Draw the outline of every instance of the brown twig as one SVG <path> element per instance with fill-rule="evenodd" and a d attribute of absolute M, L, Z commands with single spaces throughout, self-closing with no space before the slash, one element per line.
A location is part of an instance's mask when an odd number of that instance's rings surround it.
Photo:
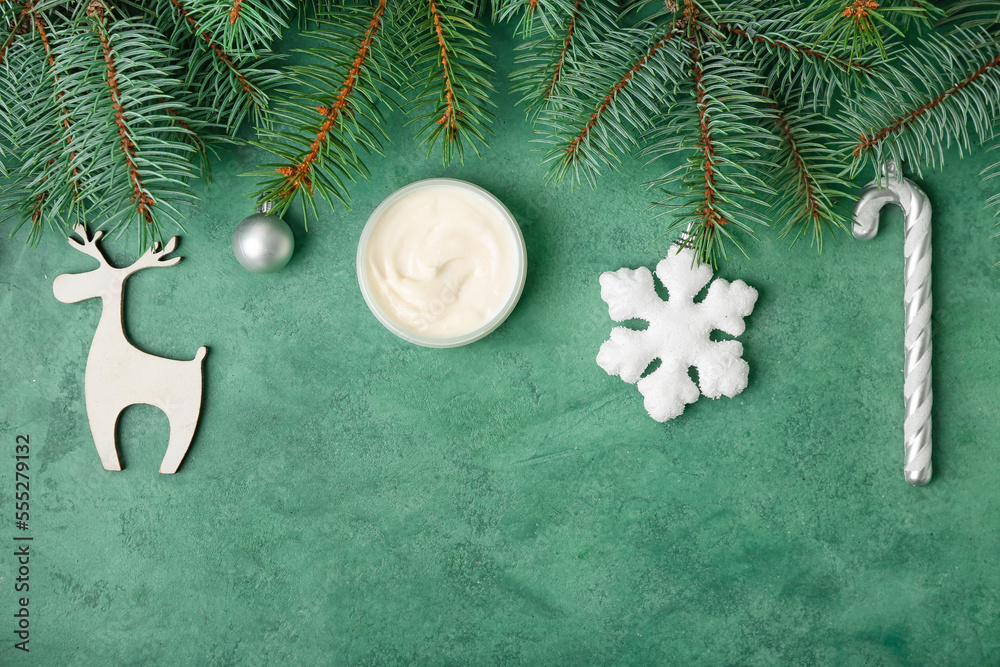
<path fill-rule="evenodd" d="M 18 37 L 30 31 L 30 22 L 26 21 L 33 10 L 33 3 L 28 2 L 21 11 L 16 18 L 8 27 L 8 34 L 4 42 L 0 47 L 0 63 L 2 63 L 8 49 Z M 37 227 L 42 215 L 43 206 L 48 196 L 48 191 L 46 190 L 39 193 L 36 198 L 36 201 L 32 208 L 32 214 L 31 218 L 33 227 Z"/>
<path fill-rule="evenodd" d="M 573 13 L 567 28 L 567 33 L 550 83 L 543 98 L 544 101 L 548 101 L 555 89 L 560 77 L 568 52 L 571 47 L 576 27 L 576 22 L 579 16 L 582 0 L 576 0 Z"/>
<path fill-rule="evenodd" d="M 239 18 L 241 13 L 243 0 L 233 0 L 233 6 L 229 14 L 229 21 L 231 25 L 234 25 Z"/>
<path fill-rule="evenodd" d="M 996 66 L 1000 64 L 1000 55 L 997 55 L 963 80 L 917 108 L 902 116 L 898 117 L 888 125 L 870 136 L 862 134 L 859 142 L 854 148 L 852 155 L 858 158 L 861 153 L 871 150 L 888 136 L 904 128 L 929 111 L 940 105 L 943 101 L 971 84 Z"/>
<path fill-rule="evenodd" d="M 37 226 L 42 217 L 44 204 L 47 200 L 49 193 L 48 189 L 41 192 L 37 195 L 35 203 L 32 208 L 31 220 L 33 226 Z"/>
<path fill-rule="evenodd" d="M 70 126 L 68 109 L 61 103 L 65 93 L 58 89 L 58 76 L 56 72 L 56 64 L 54 55 L 48 35 L 44 18 L 33 11 L 33 4 L 29 2 L 26 6 L 27 11 L 31 12 L 32 22 L 39 34 L 40 39 L 52 72 L 53 82 L 57 89 L 56 98 L 60 103 L 59 110 L 63 120 L 63 127 L 67 132 L 66 143 L 72 146 L 72 137 L 69 133 Z M 38 194 L 32 208 L 32 213 L 31 217 L 33 226 L 37 226 L 43 214 L 43 208 L 49 196 L 49 191 L 45 190 Z M 75 193 L 78 197 L 80 189 L 78 179 L 79 169 L 73 165 L 72 172 L 73 176 L 72 183 Z M 71 150 L 70 156 L 71 164 L 75 161 L 77 153 Z M 48 162 L 49 167 L 54 162 L 54 158 Z M 49 176 L 44 176 L 43 181 L 47 180 Z"/>
<path fill-rule="evenodd" d="M 813 181 L 798 146 L 798 141 L 782 110 L 775 100 L 770 100 L 769 105 L 775 112 L 775 121 L 779 128 L 783 139 L 787 145 L 794 162 L 802 187 L 806 196 L 809 213 L 813 220 L 818 220 L 823 217 L 821 207 L 813 186 Z"/>
<path fill-rule="evenodd" d="M 58 77 L 55 58 L 48 35 L 47 28 L 44 18 L 36 12 L 33 16 L 33 22 L 38 33 L 52 71 L 53 80 L 57 87 L 56 98 L 59 103 L 59 111 L 62 118 L 62 124 L 67 133 L 66 140 L 67 144 L 72 146 L 72 136 L 69 132 L 70 128 L 70 120 L 69 111 L 63 103 L 64 91 L 58 89 Z M 79 169 L 74 165 L 72 169 L 74 189 L 79 193 Z M 71 165 L 75 162 L 77 153 L 71 150 L 70 157 Z"/>
<path fill-rule="evenodd" d="M 176 124 L 184 130 L 188 132 L 200 152 L 205 153 L 206 148 L 202 140 L 190 126 L 177 112 L 174 108 L 167 106 L 166 110 Z M 159 100 L 161 104 L 165 104 L 168 102 L 167 98 L 161 98 Z"/>
<path fill-rule="evenodd" d="M 33 3 L 29 2 L 25 6 L 17 16 L 15 20 L 8 25 L 8 34 L 4 41 L 0 46 L 0 63 L 2 63 L 10 46 L 14 43 L 18 37 L 26 33 L 30 30 L 30 25 L 25 22 L 33 8 Z"/>
<path fill-rule="evenodd" d="M 628 71 L 611 89 L 599 104 L 586 124 L 565 149 L 566 155 L 563 161 L 568 164 L 574 159 L 581 143 L 585 140 L 602 115 L 635 75 L 644 68 L 650 59 L 670 40 L 682 32 L 681 28 L 674 28 L 658 40 L 654 44 Z"/>
<path fill-rule="evenodd" d="M 704 157 L 704 178 L 705 182 L 704 205 L 700 211 L 703 227 L 711 228 L 717 225 L 725 225 L 729 222 L 718 212 L 716 202 L 716 184 L 715 154 L 714 143 L 711 135 L 708 114 L 703 72 L 701 64 L 701 53 L 700 48 L 696 47 L 691 50 L 693 80 L 695 88 L 696 104 L 699 116 L 700 134 L 698 142 L 698 146 Z"/>
<path fill-rule="evenodd" d="M 871 25 L 870 14 L 879 7 L 878 3 L 873 0 L 856 0 L 843 10 L 841 16 L 845 18 L 852 18 L 856 25 L 863 26 Z"/>
<path fill-rule="evenodd" d="M 222 62 L 234 73 L 245 92 L 249 94 L 255 106 L 260 106 L 253 94 L 253 88 L 240 70 L 233 61 L 232 57 L 203 29 L 191 15 L 180 0 L 171 0 L 177 11 L 179 16 L 185 19 L 195 34 L 201 37 L 216 55 L 218 59 Z"/>
<path fill-rule="evenodd" d="M 808 48 L 794 45 L 759 34 L 751 34 L 739 27 L 724 23 L 713 24 L 719 29 L 744 38 L 754 42 L 761 43 L 774 48 L 779 48 L 787 52 L 798 54 L 832 64 L 845 71 L 857 70 L 867 75 L 873 74 L 874 70 L 871 66 L 857 61 L 844 59 Z"/>
<path fill-rule="evenodd" d="M 106 32 L 105 15 L 106 10 L 100 0 L 93 0 L 88 8 L 87 13 L 94 21 L 96 34 L 101 42 L 107 74 L 107 83 L 114 113 L 114 118 L 120 137 L 120 145 L 126 164 L 133 191 L 130 200 L 136 204 L 137 210 L 147 223 L 152 223 L 152 208 L 156 203 L 145 189 L 135 158 L 136 147 L 126 120 L 126 113 L 122 103 L 122 96 L 118 81 L 119 77 L 115 56 Z"/>
<path fill-rule="evenodd" d="M 344 114 L 350 112 L 349 99 L 356 85 L 362 70 L 371 52 L 371 46 L 381 25 L 386 6 L 386 0 L 379 0 L 364 36 L 360 43 L 349 73 L 332 106 L 328 107 L 318 107 L 317 111 L 323 116 L 324 120 L 308 152 L 296 166 L 278 168 L 277 171 L 288 179 L 279 192 L 279 196 L 286 197 L 292 194 L 304 185 L 312 192 L 312 182 L 309 175 L 313 162 L 318 158 L 320 150 L 338 119 Z"/>
<path fill-rule="evenodd" d="M 446 107 L 442 116 L 438 119 L 437 124 L 444 125 L 449 137 L 453 137 L 457 132 L 457 117 L 458 113 L 452 82 L 451 67 L 449 61 L 447 44 L 444 37 L 444 27 L 441 22 L 441 16 L 437 6 L 436 0 L 429 0 L 431 13 L 433 17 L 433 23 L 440 51 L 440 58 L 445 86 L 445 101 Z"/>

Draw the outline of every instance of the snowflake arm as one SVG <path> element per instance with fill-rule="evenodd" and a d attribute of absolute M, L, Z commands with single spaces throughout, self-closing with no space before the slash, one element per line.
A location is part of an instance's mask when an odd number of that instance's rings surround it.
<path fill-rule="evenodd" d="M 632 330 L 625 327 L 615 327 L 611 333 L 610 339 L 602 345 L 598 357 L 598 364 L 611 375 L 618 375 L 625 381 L 632 384 L 640 380 L 642 374 L 646 369 L 659 355 L 655 345 L 651 345 L 652 341 L 641 331 Z"/>
<path fill-rule="evenodd" d="M 697 294 L 709 283 L 713 276 L 713 270 L 708 263 L 701 262 L 693 266 L 693 253 L 688 247 L 677 252 L 672 248 L 668 256 L 659 262 L 656 268 L 656 274 L 660 281 L 667 289 L 671 304 L 681 301 L 692 303 Z M 679 261 L 680 257 L 685 257 L 684 261 Z"/>
<path fill-rule="evenodd" d="M 654 311 L 657 306 L 661 302 L 655 290 L 652 273 L 645 266 L 635 270 L 623 268 L 615 272 L 605 272 L 600 278 L 602 298 L 609 304 L 609 313 L 612 319 L 617 322 L 635 318 L 647 319 L 646 314 Z"/>
<path fill-rule="evenodd" d="M 669 364 L 664 362 L 658 369 L 638 381 L 637 386 L 644 399 L 644 406 L 652 418 L 663 423 L 682 414 L 686 405 L 695 402 L 699 397 L 699 388 L 688 374 L 686 366 L 675 362 Z"/>
<path fill-rule="evenodd" d="M 714 329 L 720 330 L 732 336 L 738 336 L 744 333 L 746 327 L 744 318 L 750 315 L 755 304 L 758 294 L 756 290 L 740 280 L 732 282 L 722 279 L 716 279 L 711 285 L 705 298 L 702 302 L 702 307 L 714 318 L 710 321 Z"/>
<path fill-rule="evenodd" d="M 697 365 L 698 369 L 701 392 L 707 397 L 716 399 L 724 395 L 731 398 L 740 393 L 745 389 L 748 383 L 749 367 L 748 363 L 742 359 L 743 347 L 739 341 L 728 340 L 716 342 L 710 348 L 702 357 Z"/>

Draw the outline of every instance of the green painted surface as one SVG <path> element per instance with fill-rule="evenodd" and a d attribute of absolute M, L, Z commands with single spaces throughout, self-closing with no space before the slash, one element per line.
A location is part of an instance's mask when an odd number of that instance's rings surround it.
<path fill-rule="evenodd" d="M 167 418 L 153 407 L 130 407 L 119 426 L 124 472 L 102 471 L 85 417 L 82 374 L 100 304 L 61 305 L 51 294 L 54 275 L 91 269 L 92 261 L 51 237 L 35 252 L 11 241 L 0 242 L 0 482 L 0 663 L 49 665 L 410 664 L 443 665 L 710 664 L 982 665 L 1000 663 L 1000 493 L 997 449 L 1000 355 L 1000 242 L 987 240 L 993 220 L 981 207 L 990 190 L 975 177 L 990 157 L 980 152 L 922 180 L 934 203 L 934 482 L 912 489 L 902 479 L 902 234 L 900 213 L 887 213 L 879 236 L 868 244 L 842 236 L 819 257 L 804 244 L 789 250 L 765 229 L 766 242 L 751 245 L 752 261 L 733 256 L 719 267 L 721 277 L 744 279 L 761 293 L 743 340 L 751 369 L 751 386 L 736 399 L 701 400 L 667 425 L 647 418 L 637 389 L 605 374 L 593 360 L 612 325 L 598 291 L 601 271 L 655 264 L 668 247 L 638 185 L 655 173 L 630 163 L 596 190 L 546 187 L 521 113 L 503 96 L 492 149 L 465 166 L 445 169 L 415 151 L 407 130 L 395 125 L 387 158 L 371 160 L 375 178 L 356 187 L 353 211 L 331 213 L 305 233 L 294 218 L 298 250 L 287 269 L 270 277 L 248 274 L 231 257 L 231 229 L 252 209 L 241 174 L 262 157 L 249 147 L 224 155 L 179 248 L 180 266 L 138 273 L 127 289 L 127 328 L 140 349 L 188 360 L 206 344 L 206 393 L 198 436 L 177 476 L 156 473 L 167 443 Z M 521 221 L 531 266 L 522 302 L 502 329 L 479 343 L 453 350 L 424 350 L 394 338 L 369 313 L 356 286 L 354 263 L 357 239 L 369 212 L 390 192 L 414 180 L 436 176 L 462 177 L 495 192 Z M 21 432 L 31 436 L 31 654 L 14 651 L 13 440 Z M 122 263 L 133 260 L 131 243 L 121 242 L 109 252 Z"/>

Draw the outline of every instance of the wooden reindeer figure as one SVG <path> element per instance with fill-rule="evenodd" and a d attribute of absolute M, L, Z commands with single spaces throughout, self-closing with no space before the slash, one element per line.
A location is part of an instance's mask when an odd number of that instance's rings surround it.
<path fill-rule="evenodd" d="M 177 237 L 171 238 L 161 250 L 158 243 L 128 268 L 112 267 L 96 244 L 103 234 L 99 230 L 90 238 L 85 227 L 79 224 L 74 230 L 82 239 L 69 238 L 70 245 L 96 259 L 101 266 L 87 273 L 59 275 L 53 282 L 55 298 L 67 304 L 98 297 L 102 300 L 102 314 L 91 345 L 85 373 L 85 398 L 88 417 L 96 446 L 105 470 L 121 470 L 116 444 L 116 426 L 120 413 L 131 404 L 149 404 L 161 409 L 168 416 L 170 431 L 168 447 L 160 468 L 160 473 L 175 473 L 189 448 L 199 419 L 203 384 L 202 363 L 208 348 L 200 347 L 192 361 L 179 361 L 150 355 L 133 346 L 125 335 L 123 324 L 123 287 L 128 277 L 143 268 L 174 266 L 181 257 L 166 258 L 176 247 Z"/>

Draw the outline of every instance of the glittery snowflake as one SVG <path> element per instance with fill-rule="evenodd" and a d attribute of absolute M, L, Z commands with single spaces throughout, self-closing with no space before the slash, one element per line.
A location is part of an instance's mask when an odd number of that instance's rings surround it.
<path fill-rule="evenodd" d="M 736 337 L 745 331 L 744 318 L 751 313 L 758 295 L 756 290 L 739 279 L 732 283 L 719 278 L 712 282 L 704 299 L 696 304 L 694 298 L 714 276 L 708 264 L 693 265 L 693 250 L 685 248 L 678 252 L 674 250 L 656 266 L 656 275 L 668 290 L 668 301 L 663 301 L 656 292 L 651 271 L 644 267 L 604 273 L 600 279 L 602 299 L 608 303 L 611 318 L 618 322 L 633 319 L 643 319 L 650 324 L 644 331 L 615 326 L 597 357 L 597 363 L 611 375 L 618 375 L 626 382 L 637 385 L 644 398 L 644 407 L 653 418 L 662 422 L 681 415 L 685 405 L 696 401 L 701 393 L 710 398 L 733 397 L 747 387 L 749 366 L 742 358 L 743 345 L 737 340 L 711 341 L 710 336 L 715 329 Z M 643 378 L 644 371 L 656 358 L 661 360 L 660 366 Z M 697 368 L 700 390 L 688 374 L 691 366 Z"/>

